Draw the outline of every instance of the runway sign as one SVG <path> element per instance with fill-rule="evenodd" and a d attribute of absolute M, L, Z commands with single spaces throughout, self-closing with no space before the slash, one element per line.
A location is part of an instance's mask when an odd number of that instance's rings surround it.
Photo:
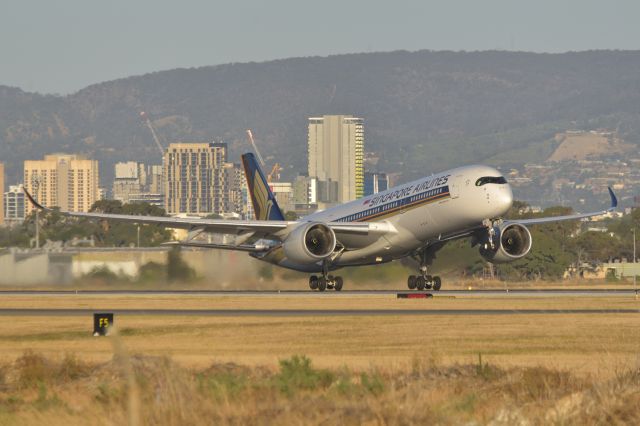
<path fill-rule="evenodd" d="M 94 313 L 94 331 L 93 336 L 106 336 L 109 332 L 109 328 L 114 325 L 114 313 Z"/>
<path fill-rule="evenodd" d="M 397 298 L 400 299 L 423 299 L 432 298 L 433 296 L 432 294 L 428 293 L 397 293 Z"/>

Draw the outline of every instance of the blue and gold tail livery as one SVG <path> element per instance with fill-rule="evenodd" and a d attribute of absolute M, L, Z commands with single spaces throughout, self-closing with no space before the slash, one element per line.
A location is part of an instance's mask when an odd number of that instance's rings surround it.
<path fill-rule="evenodd" d="M 255 215 L 256 220 L 278 220 L 285 221 L 284 217 L 271 190 L 265 177 L 256 161 L 255 156 L 251 153 L 242 154 L 242 160 Z"/>

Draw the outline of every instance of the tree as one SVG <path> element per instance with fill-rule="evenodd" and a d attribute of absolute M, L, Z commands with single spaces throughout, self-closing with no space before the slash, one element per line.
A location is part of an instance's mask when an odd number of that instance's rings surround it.
<path fill-rule="evenodd" d="M 138 230 L 138 225 L 130 223 L 100 221 L 67 216 L 61 213 L 58 207 L 39 212 L 41 241 L 61 241 L 65 243 L 74 239 L 89 239 L 93 237 L 96 245 L 101 246 L 109 246 L 124 247 L 137 244 Z M 113 200 L 100 200 L 93 205 L 90 211 L 117 214 L 166 216 L 164 209 L 145 203 L 123 204 L 119 201 Z M 35 235 L 35 210 L 17 227 L 0 231 L 0 245 L 26 247 Z M 171 240 L 171 232 L 158 225 L 140 225 L 140 246 L 156 246 Z"/>
<path fill-rule="evenodd" d="M 543 229 L 534 229 L 530 230 L 532 235 L 533 245 L 530 253 L 522 258 L 510 263 L 499 265 L 498 269 L 502 278 L 509 279 L 554 279 L 561 278 L 571 262 L 572 257 L 568 251 L 563 248 L 562 243 L 565 241 L 553 237 L 553 235 Z"/>
<path fill-rule="evenodd" d="M 194 270 L 182 259 L 181 252 L 179 247 L 174 247 L 168 252 L 167 269 L 167 277 L 171 282 L 180 281 L 184 282 L 194 279 L 196 275 Z"/>
<path fill-rule="evenodd" d="M 287 211 L 284 215 L 285 220 L 290 221 L 294 221 L 298 220 L 298 215 L 293 211 Z"/>
<path fill-rule="evenodd" d="M 608 233 L 604 232 L 587 231 L 582 233 L 573 240 L 573 251 L 577 253 L 581 252 L 585 254 L 587 261 L 594 263 L 606 262 L 611 259 L 620 255 L 622 246 L 621 241 L 616 237 L 612 236 Z"/>
<path fill-rule="evenodd" d="M 123 222 L 113 221 L 102 221 L 102 224 L 96 229 L 94 234 L 99 245 L 108 246 L 124 247 L 133 245 L 137 245 L 138 229 L 138 225 L 140 228 L 140 246 L 157 246 L 163 243 L 171 240 L 171 232 L 158 225 L 151 225 L 147 224 L 141 225 Z M 115 200 L 99 200 L 92 206 L 91 211 L 113 214 L 138 215 L 143 216 L 166 216 L 164 209 L 147 203 L 139 203 L 123 204 L 119 201 Z"/>
<path fill-rule="evenodd" d="M 117 200 L 99 200 L 94 203 L 90 209 L 90 212 L 104 213 L 113 214 L 123 214 L 123 205 L 121 201 Z"/>

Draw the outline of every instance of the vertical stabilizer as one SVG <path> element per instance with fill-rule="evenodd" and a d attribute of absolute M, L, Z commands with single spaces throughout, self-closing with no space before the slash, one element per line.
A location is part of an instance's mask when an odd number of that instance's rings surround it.
<path fill-rule="evenodd" d="M 251 153 L 242 154 L 242 161 L 255 214 L 256 220 L 285 220 L 284 216 L 277 203 L 276 199 L 271 190 L 265 177 L 256 160 L 255 156 Z"/>

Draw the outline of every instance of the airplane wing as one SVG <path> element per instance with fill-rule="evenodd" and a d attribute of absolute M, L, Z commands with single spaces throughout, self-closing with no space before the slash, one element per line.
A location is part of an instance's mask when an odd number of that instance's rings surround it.
<path fill-rule="evenodd" d="M 205 232 L 237 235 L 250 233 L 281 239 L 290 233 L 301 221 L 261 220 L 233 220 L 190 218 L 180 218 L 157 216 L 128 215 L 101 213 L 67 212 L 59 212 L 66 216 L 99 220 L 109 220 L 141 224 L 152 224 L 166 227 L 191 230 L 198 229 Z M 381 234 L 393 231 L 386 223 L 336 222 L 330 222 L 325 224 L 332 228 L 338 238 L 342 234 L 358 234 L 362 235 Z M 33 206 L 41 210 L 47 211 L 51 209 L 45 207 L 38 203 L 27 190 L 23 188 L 24 193 Z"/>
<path fill-rule="evenodd" d="M 504 225 L 513 224 L 532 225 L 548 223 L 567 220 L 578 220 L 602 215 L 616 210 L 618 203 L 617 198 L 611 188 L 608 188 L 609 194 L 611 198 L 611 206 L 605 210 L 595 212 L 580 214 L 557 216 L 547 217 L 541 218 L 505 220 L 503 222 Z M 487 227 L 484 224 L 446 234 L 440 235 L 437 240 L 431 241 L 427 246 L 443 244 L 447 242 L 476 235 L 479 232 L 486 232 Z"/>
<path fill-rule="evenodd" d="M 597 216 L 600 216 L 616 210 L 618 203 L 617 198 L 611 188 L 608 186 L 608 190 L 611 200 L 611 205 L 608 209 L 600 211 L 588 213 L 548 217 L 516 220 L 505 220 L 504 223 L 507 224 L 516 223 L 524 225 L 532 225 L 541 224 L 559 221 L 584 219 Z"/>

